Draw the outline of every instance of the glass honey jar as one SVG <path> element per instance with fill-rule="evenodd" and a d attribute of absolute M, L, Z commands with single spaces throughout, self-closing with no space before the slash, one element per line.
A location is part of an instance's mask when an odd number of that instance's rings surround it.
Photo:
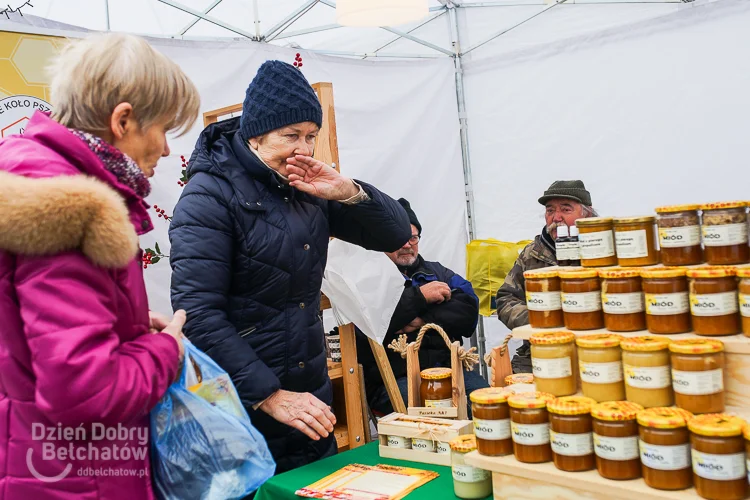
<path fill-rule="evenodd" d="M 613 334 L 594 334 L 577 337 L 576 341 L 581 385 L 584 396 L 591 398 L 597 402 L 610 401 L 619 401 L 625 399 L 625 391 L 623 379 L 623 370 L 620 346 L 621 336 Z"/>
<path fill-rule="evenodd" d="M 642 336 L 622 339 L 620 343 L 622 354 L 626 399 L 647 408 L 672 406 L 674 402 L 674 395 L 672 387 L 670 363 L 669 339 L 655 336 Z"/>
<path fill-rule="evenodd" d="M 439 367 L 426 369 L 421 371 L 420 397 L 423 407 L 440 408 L 447 408 L 453 406 L 452 395 L 452 372 L 450 368 Z"/>
<path fill-rule="evenodd" d="M 564 326 L 561 298 L 561 291 L 559 275 L 556 269 L 541 269 L 524 272 L 526 304 L 528 312 L 529 324 L 534 328 L 552 328 Z"/>
<path fill-rule="evenodd" d="M 478 452 L 482 455 L 491 456 L 501 456 L 513 454 L 510 424 L 510 410 L 506 399 L 514 393 L 506 388 L 491 387 L 475 390 L 469 395 L 472 403 L 472 414 Z"/>
<path fill-rule="evenodd" d="M 694 417 L 687 423 L 690 431 L 693 477 L 693 482 L 699 496 L 711 500 L 741 500 L 746 498 L 748 491 L 748 481 L 746 475 L 745 443 L 743 437 L 744 421 L 738 417 L 722 414 L 707 414 Z"/>
<path fill-rule="evenodd" d="M 745 440 L 746 463 L 746 467 L 748 474 L 748 480 L 750 483 L 750 424 L 746 423 L 743 428 L 743 436 Z"/>
<path fill-rule="evenodd" d="M 596 267 L 613 266 L 617 264 L 614 241 L 613 222 L 613 218 L 586 218 L 576 220 L 576 226 L 579 231 L 579 238 L 581 261 L 582 266 L 587 267 Z"/>
<path fill-rule="evenodd" d="M 642 288 L 644 292 L 646 315 L 646 325 L 649 332 L 655 334 L 670 334 L 685 333 L 691 331 L 691 320 L 688 282 L 686 276 L 686 270 L 682 268 L 654 268 L 641 270 Z"/>
<path fill-rule="evenodd" d="M 600 281 L 596 270 L 579 268 L 567 270 L 560 269 L 562 307 L 565 327 L 571 330 L 590 330 L 604 328 L 604 322 L 602 310 Z"/>
<path fill-rule="evenodd" d="M 534 380 L 537 390 L 557 396 L 565 396 L 575 394 L 577 390 L 576 376 L 573 370 L 576 355 L 574 342 L 576 337 L 572 332 L 562 331 L 553 331 L 551 332 L 540 332 L 532 334 L 529 339 L 531 346 L 531 357 Z"/>
<path fill-rule="evenodd" d="M 465 458 L 466 454 L 477 449 L 477 444 L 474 435 L 463 435 L 450 441 L 451 455 L 451 467 L 454 485 L 454 495 L 460 499 L 467 500 L 473 500 L 482 499 L 492 494 L 492 478 L 490 472 L 470 465 L 466 463 Z"/>
<path fill-rule="evenodd" d="M 738 304 L 738 287 L 736 277 L 736 269 L 732 267 L 706 267 L 687 270 L 687 275 L 690 280 L 689 285 L 690 295 L 691 317 L 693 329 L 698 335 L 727 335 L 739 333 L 741 329 L 741 321 Z"/>
<path fill-rule="evenodd" d="M 625 480 L 641 477 L 641 469 L 639 447 L 639 434 L 636 414 L 644 408 L 635 403 L 625 401 L 600 403 L 591 408 L 591 414 L 593 421 L 593 437 L 597 468 L 600 475 L 606 479 Z"/>
<path fill-rule="evenodd" d="M 549 402 L 556 398 L 551 394 L 540 392 L 530 392 L 511 395 L 508 399 L 511 417 L 511 429 L 515 460 L 526 463 L 540 463 L 552 461 L 552 453 L 550 444 L 549 423 L 549 415 L 546 407 Z"/>
<path fill-rule="evenodd" d="M 750 249 L 748 245 L 747 202 L 733 202 L 711 203 L 700 206 L 703 211 L 702 231 L 705 259 L 709 265 L 731 265 L 747 263 L 750 259 Z"/>
<path fill-rule="evenodd" d="M 669 346 L 671 354 L 672 378 L 676 405 L 695 414 L 710 413 L 718 413 L 724 411 L 725 405 L 723 371 L 725 363 L 724 356 L 724 347 L 722 342 L 714 339 L 693 338 L 673 341 Z"/>
<path fill-rule="evenodd" d="M 697 265 L 703 263 L 703 251 L 701 243 L 701 229 L 698 211 L 699 205 L 681 205 L 660 207 L 656 208 L 660 250 L 662 263 L 666 266 L 678 266 Z"/>
<path fill-rule="evenodd" d="M 662 490 L 679 490 L 686 489 L 692 486 L 692 471 L 690 437 L 687 425 L 693 414 L 679 408 L 659 407 L 640 411 L 637 417 L 640 439 L 639 445 L 643 479 L 649 487 Z"/>
<path fill-rule="evenodd" d="M 601 296 L 605 326 L 607 330 L 615 332 L 628 332 L 646 330 L 645 304 L 641 281 L 640 269 L 611 268 L 598 270 L 601 281 Z"/>
<path fill-rule="evenodd" d="M 737 276 L 740 280 L 738 287 L 739 295 L 739 307 L 742 325 L 742 330 L 745 336 L 750 337 L 750 268 L 739 268 L 737 271 Z"/>
<path fill-rule="evenodd" d="M 568 396 L 554 399 L 547 404 L 550 424 L 550 442 L 553 455 L 553 462 L 558 469 L 568 472 L 577 472 L 591 470 L 596 467 L 593 445 L 592 422 L 590 413 L 591 409 L 596 403 L 593 399 L 580 396 Z"/>
<path fill-rule="evenodd" d="M 648 266 L 660 263 L 659 252 L 656 241 L 655 216 L 641 216 L 639 217 L 620 217 L 613 220 L 614 224 L 615 244 L 618 262 L 619 266 Z"/>

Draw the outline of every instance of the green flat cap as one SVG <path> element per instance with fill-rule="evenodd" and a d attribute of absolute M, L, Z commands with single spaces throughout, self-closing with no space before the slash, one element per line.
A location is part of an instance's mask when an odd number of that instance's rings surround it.
<path fill-rule="evenodd" d="M 580 180 L 559 180 L 552 183 L 549 188 L 545 191 L 543 196 L 538 200 L 541 205 L 545 205 L 549 200 L 557 198 L 562 198 L 574 200 L 584 205 L 592 206 L 591 196 L 588 190 L 586 190 L 584 183 Z"/>

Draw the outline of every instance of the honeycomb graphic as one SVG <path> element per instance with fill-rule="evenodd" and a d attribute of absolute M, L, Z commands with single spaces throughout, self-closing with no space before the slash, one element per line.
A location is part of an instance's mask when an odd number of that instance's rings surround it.
<path fill-rule="evenodd" d="M 50 60 L 60 49 L 65 42 L 64 38 L 8 32 L 0 32 L 0 99 L 15 95 L 26 95 L 36 97 L 49 102 L 49 82 L 45 70 Z"/>

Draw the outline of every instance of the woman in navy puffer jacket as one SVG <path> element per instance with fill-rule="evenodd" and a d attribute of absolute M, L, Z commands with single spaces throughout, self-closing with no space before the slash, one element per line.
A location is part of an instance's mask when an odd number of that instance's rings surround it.
<path fill-rule="evenodd" d="M 261 67 L 247 91 L 242 116 L 211 125 L 201 135 L 188 167 L 189 181 L 177 205 L 170 228 L 172 277 L 171 293 L 174 308 L 187 310 L 186 335 L 229 373 L 255 426 L 264 434 L 277 464 L 277 472 L 283 472 L 335 453 L 337 447 L 333 434 L 332 391 L 327 369 L 324 333 L 319 316 L 320 289 L 330 235 L 378 252 L 395 251 L 411 237 L 410 223 L 404 209 L 394 200 L 368 184 L 346 178 L 327 165 L 311 158 L 316 137 L 322 123 L 322 109 L 312 88 L 299 70 L 281 61 L 268 61 Z"/>

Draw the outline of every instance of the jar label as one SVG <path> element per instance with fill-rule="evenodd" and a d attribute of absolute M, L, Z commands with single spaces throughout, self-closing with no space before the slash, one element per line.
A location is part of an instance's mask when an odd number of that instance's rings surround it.
<path fill-rule="evenodd" d="M 475 434 L 477 438 L 487 440 L 504 440 L 511 437 L 510 423 L 510 419 L 494 420 L 487 420 L 475 418 L 473 420 Z"/>
<path fill-rule="evenodd" d="M 560 292 L 530 292 L 526 291 L 526 297 L 527 309 L 531 311 L 551 311 L 560 310 L 562 306 L 561 296 Z"/>
<path fill-rule="evenodd" d="M 705 371 L 681 371 L 672 369 L 672 376 L 674 392 L 685 395 L 708 395 L 718 393 L 724 390 L 722 369 L 718 369 Z"/>
<path fill-rule="evenodd" d="M 606 384 L 620 382 L 623 380 L 622 365 L 621 361 L 601 363 L 595 363 L 579 361 L 579 371 L 582 382 L 597 384 Z"/>
<path fill-rule="evenodd" d="M 690 304 L 688 291 L 679 293 L 665 294 L 645 294 L 646 314 L 657 316 L 684 314 L 690 312 Z"/>
<path fill-rule="evenodd" d="M 425 400 L 425 407 L 432 408 L 449 408 L 453 406 L 452 399 L 443 399 L 441 400 Z"/>
<path fill-rule="evenodd" d="M 639 444 L 640 450 L 641 461 L 644 466 L 652 469 L 670 471 L 685 469 L 691 467 L 691 456 L 689 443 L 681 445 L 669 446 L 665 446 L 653 445 L 640 440 Z"/>
<path fill-rule="evenodd" d="M 643 312 L 645 309 L 643 293 L 638 292 L 632 293 L 615 294 L 609 293 L 606 294 L 602 293 L 602 303 L 604 313 L 611 314 L 631 314 Z"/>
<path fill-rule="evenodd" d="M 659 236 L 660 246 L 663 248 L 679 248 L 697 246 L 701 244 L 701 238 L 700 227 L 696 225 L 692 226 L 665 228 L 659 228 Z"/>
<path fill-rule="evenodd" d="M 556 244 L 556 257 L 557 261 L 576 260 L 580 260 L 580 247 L 578 242 L 560 242 Z"/>
<path fill-rule="evenodd" d="M 647 257 L 649 252 L 646 230 L 641 229 L 632 231 L 615 231 L 616 250 L 618 258 L 640 258 Z"/>
<path fill-rule="evenodd" d="M 450 446 L 448 442 L 438 442 L 437 445 L 437 453 L 440 454 L 450 454 L 451 451 Z"/>
<path fill-rule="evenodd" d="M 737 313 L 738 309 L 738 297 L 736 291 L 722 293 L 698 295 L 699 294 L 691 294 L 690 299 L 691 313 L 695 316 L 723 316 Z"/>
<path fill-rule="evenodd" d="M 562 306 L 562 311 L 569 313 L 585 313 L 598 311 L 602 309 L 601 300 L 601 291 L 594 291 L 596 292 L 574 293 L 569 293 L 561 292 Z"/>
<path fill-rule="evenodd" d="M 427 452 L 435 452 L 435 442 L 429 439 L 424 439 L 412 438 L 412 450 Z"/>
<path fill-rule="evenodd" d="M 703 239 L 704 245 L 709 247 L 718 246 L 724 246 L 744 244 L 748 244 L 748 229 L 746 223 L 739 223 L 735 224 L 716 225 L 710 226 L 706 225 L 702 226 Z"/>
<path fill-rule="evenodd" d="M 745 477 L 746 471 L 745 453 L 739 453 L 723 455 L 718 455 L 705 453 L 692 449 L 692 458 L 693 470 L 695 474 L 705 479 L 721 481 L 727 481 L 740 479 Z"/>
<path fill-rule="evenodd" d="M 570 456 L 585 456 L 593 453 L 593 444 L 592 433 L 570 434 L 558 433 L 550 430 L 550 443 L 553 452 L 559 455 Z"/>
<path fill-rule="evenodd" d="M 628 385 L 635 388 L 644 389 L 663 389 L 671 386 L 670 366 L 650 367 L 638 367 L 630 365 L 624 365 L 625 380 Z"/>
<path fill-rule="evenodd" d="M 739 308 L 742 315 L 746 317 L 750 317 L 750 295 L 746 294 L 739 294 Z"/>
<path fill-rule="evenodd" d="M 411 439 L 400 436 L 391 436 L 389 435 L 387 439 L 388 445 L 390 447 L 407 449 L 411 449 Z"/>
<path fill-rule="evenodd" d="M 615 255 L 614 238 L 611 230 L 596 232 L 579 234 L 580 254 L 581 259 L 591 260 L 610 257 Z"/>
<path fill-rule="evenodd" d="M 452 468 L 453 479 L 458 482 L 471 483 L 475 483 L 485 481 L 490 478 L 490 473 L 487 471 L 467 465 L 453 465 Z"/>
<path fill-rule="evenodd" d="M 624 461 L 638 459 L 639 455 L 638 443 L 639 439 L 637 436 L 625 437 L 608 437 L 599 435 L 595 433 L 593 434 L 594 448 L 596 455 L 603 459 L 617 461 Z"/>
<path fill-rule="evenodd" d="M 572 369 L 571 358 L 566 356 L 562 358 L 549 359 L 535 358 L 532 355 L 532 364 L 533 374 L 535 378 L 556 379 L 569 377 L 573 374 Z"/>
<path fill-rule="evenodd" d="M 532 446 L 548 444 L 550 441 L 549 423 L 537 424 L 520 424 L 515 422 L 511 422 L 512 438 L 514 442 L 520 445 L 528 445 Z"/>

